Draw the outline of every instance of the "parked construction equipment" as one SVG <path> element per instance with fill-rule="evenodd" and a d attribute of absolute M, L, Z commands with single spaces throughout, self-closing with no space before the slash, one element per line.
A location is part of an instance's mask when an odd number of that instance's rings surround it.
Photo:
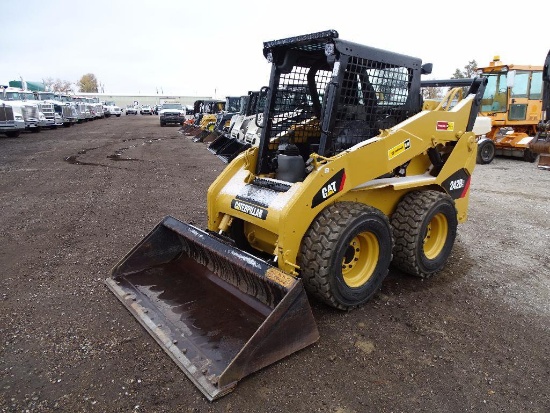
<path fill-rule="evenodd" d="M 536 160 L 537 154 L 532 152 L 530 145 L 537 132 L 537 126 L 542 119 L 542 66 L 505 64 L 501 62 L 499 57 L 495 56 L 494 60 L 486 67 L 478 67 L 478 75 L 489 79 L 481 104 L 480 115 L 492 118 L 492 130 L 479 140 L 478 155 L 477 163 L 482 164 L 488 164 L 494 159 L 495 155 L 522 158 L 530 163 Z"/>
<path fill-rule="evenodd" d="M 242 96 L 227 96 L 225 102 L 223 109 L 215 114 L 207 115 L 203 119 L 203 130 L 197 135 L 193 139 L 194 142 L 210 142 L 214 140 L 214 135 L 216 135 L 216 130 L 221 131 L 228 128 L 232 117 L 240 111 Z"/>
<path fill-rule="evenodd" d="M 446 104 L 458 96 L 454 87 L 443 102 L 426 102 L 422 111 L 421 74 L 431 74 L 431 64 L 423 64 L 420 59 L 342 40 L 335 30 L 264 42 L 263 54 L 272 65 L 269 85 L 260 90 L 267 103 L 262 113 L 254 114 L 260 137 L 228 164 L 209 188 L 207 196 L 208 226 L 202 230 L 168 215 L 114 267 L 106 284 L 210 401 L 232 391 L 240 379 L 315 342 L 319 336 L 306 293 L 334 308 L 349 309 L 367 302 L 380 287 L 391 265 L 419 277 L 429 277 L 443 269 L 454 243 L 458 224 L 467 220 L 470 180 L 476 163 L 477 141 L 473 130 L 487 79 L 475 78 L 464 98 L 455 104 Z M 305 99 L 296 99 L 302 89 Z"/>
<path fill-rule="evenodd" d="M 188 125 L 184 124 L 180 130 L 184 135 L 193 138 L 206 129 L 214 126 L 216 119 L 216 115 L 225 110 L 225 100 L 217 100 L 201 100 L 195 102 L 194 115 L 195 119 L 193 123 Z"/>
<path fill-rule="evenodd" d="M 234 116 L 232 120 L 228 131 L 222 133 L 208 146 L 208 150 L 214 154 L 225 163 L 228 163 L 235 158 L 238 154 L 251 147 L 250 143 L 246 142 L 245 137 L 247 133 L 249 126 L 254 119 L 257 111 L 263 111 L 265 104 L 265 98 L 260 102 L 259 95 L 259 91 L 249 91 L 247 96 L 242 101 L 240 113 Z"/>

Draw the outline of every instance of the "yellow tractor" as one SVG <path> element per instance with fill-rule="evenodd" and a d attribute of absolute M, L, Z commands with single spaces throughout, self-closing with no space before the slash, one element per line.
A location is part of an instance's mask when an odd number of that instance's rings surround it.
<path fill-rule="evenodd" d="M 494 159 L 495 155 L 521 158 L 529 162 L 534 162 L 538 155 L 531 150 L 530 145 L 537 132 L 537 126 L 542 119 L 542 100 L 543 66 L 504 64 L 497 55 L 494 59 L 487 67 L 478 67 L 478 75 L 489 79 L 481 104 L 480 115 L 491 118 L 492 124 L 491 131 L 479 140 L 479 150 L 477 162 L 481 164 L 488 164 Z"/>
<path fill-rule="evenodd" d="M 265 42 L 263 52 L 272 69 L 269 84 L 260 90 L 267 103 L 254 121 L 260 128 L 259 139 L 232 160 L 210 186 L 207 196 L 208 226 L 204 230 L 167 216 L 112 269 L 107 285 L 210 401 L 232 391 L 240 379 L 317 341 L 319 335 L 307 296 L 344 311 L 366 303 L 379 289 L 391 266 L 420 277 L 429 277 L 442 270 L 451 252 L 459 224 L 467 219 L 470 180 L 476 163 L 477 141 L 473 130 L 486 82 L 482 77 L 473 80 L 465 97 L 456 103 L 454 87 L 444 102 L 421 102 L 421 75 L 431 73 L 431 64 L 422 64 L 422 60 L 340 39 L 334 30 Z"/>

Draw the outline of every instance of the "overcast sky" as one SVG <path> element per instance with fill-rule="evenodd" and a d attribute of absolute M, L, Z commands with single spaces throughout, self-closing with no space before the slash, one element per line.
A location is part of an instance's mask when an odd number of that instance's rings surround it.
<path fill-rule="evenodd" d="M 11 80 L 41 81 L 47 77 L 77 82 L 85 73 L 93 73 L 104 87 L 105 93 L 172 94 L 210 96 L 221 98 L 230 95 L 243 95 L 268 83 L 270 67 L 262 55 L 262 42 L 330 29 L 336 29 L 342 39 L 417 57 L 434 65 L 433 73 L 425 79 L 450 78 L 457 68 L 461 70 L 473 59 L 481 66 L 486 65 L 498 54 L 504 63 L 542 65 L 550 46 L 547 24 L 542 23 L 541 14 L 549 12 L 547 1 L 537 0 L 530 3 L 514 3 L 512 7 L 496 1 L 395 0 L 373 1 L 323 1 L 278 0 L 268 1 L 222 0 L 197 1 L 141 0 L 126 1 L 112 0 L 69 1 L 59 0 L 0 0 L 2 13 L 0 44 L 0 84 L 6 84 Z"/>

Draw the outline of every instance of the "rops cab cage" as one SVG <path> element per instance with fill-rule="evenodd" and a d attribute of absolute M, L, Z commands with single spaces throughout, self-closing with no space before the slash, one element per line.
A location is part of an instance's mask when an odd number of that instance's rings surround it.
<path fill-rule="evenodd" d="M 297 150 L 306 160 L 310 153 L 315 152 L 322 156 L 332 156 L 362 141 L 377 135 L 380 129 L 385 129 L 395 125 L 421 110 L 420 73 L 431 73 L 431 65 L 422 66 L 421 59 L 411 57 L 354 43 L 339 39 L 336 30 L 322 32 L 264 43 L 264 55 L 273 65 L 270 85 L 262 89 L 262 93 L 267 95 L 267 105 L 264 112 L 260 143 L 260 160 L 257 165 L 256 173 L 270 173 L 280 166 L 276 162 L 278 154 Z"/>

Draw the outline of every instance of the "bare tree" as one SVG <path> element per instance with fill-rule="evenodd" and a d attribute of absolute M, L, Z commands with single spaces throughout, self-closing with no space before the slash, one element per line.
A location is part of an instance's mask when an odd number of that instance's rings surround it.
<path fill-rule="evenodd" d="M 47 77 L 49 78 L 42 79 L 46 91 L 53 92 L 61 92 L 65 93 L 73 91 L 73 86 L 71 82 L 66 80 L 62 80 L 58 78 L 54 80 L 52 77 Z"/>
<path fill-rule="evenodd" d="M 53 91 L 58 92 L 65 92 L 65 93 L 73 91 L 73 87 L 71 82 L 66 80 L 56 79 L 56 80 L 53 85 Z"/>
<path fill-rule="evenodd" d="M 45 91 L 49 91 L 47 92 L 53 91 L 53 87 L 54 79 L 50 77 L 47 78 L 43 79 L 42 78 L 42 83 L 43 83 L 45 87 Z"/>

